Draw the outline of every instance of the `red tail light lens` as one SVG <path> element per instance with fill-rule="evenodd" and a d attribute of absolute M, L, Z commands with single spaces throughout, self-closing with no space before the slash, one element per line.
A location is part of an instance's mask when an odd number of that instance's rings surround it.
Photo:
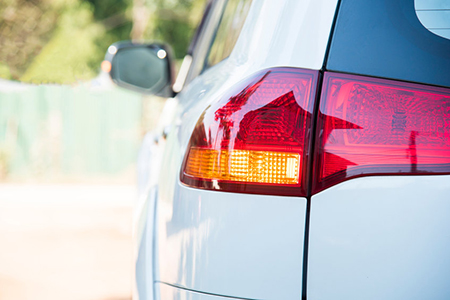
<path fill-rule="evenodd" d="M 278 68 L 258 73 L 241 84 L 232 92 L 206 109 L 196 125 L 188 146 L 181 173 L 181 181 L 190 186 L 199 188 L 249 193 L 306 196 L 306 166 L 308 159 L 307 150 L 310 146 L 313 107 L 318 75 L 318 71 L 283 68 Z"/>
<path fill-rule="evenodd" d="M 330 73 L 325 73 L 316 134 L 316 147 L 313 192 L 317 192 L 346 179 L 367 174 L 435 174 L 450 173 L 450 90 L 446 89 L 365 77 Z"/>

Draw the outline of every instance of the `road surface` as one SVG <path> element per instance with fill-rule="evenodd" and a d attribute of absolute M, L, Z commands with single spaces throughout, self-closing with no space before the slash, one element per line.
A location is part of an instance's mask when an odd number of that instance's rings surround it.
<path fill-rule="evenodd" d="M 0 300 L 50 300 L 54 299 L 79 300 L 120 300 L 131 299 L 132 273 L 131 217 L 135 191 L 133 186 L 101 185 L 34 185 L 0 184 Z"/>

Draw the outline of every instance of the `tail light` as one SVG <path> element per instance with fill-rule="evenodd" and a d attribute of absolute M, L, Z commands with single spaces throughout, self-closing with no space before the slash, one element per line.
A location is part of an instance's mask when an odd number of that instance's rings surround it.
<path fill-rule="evenodd" d="M 182 167 L 181 181 L 192 187 L 250 193 L 306 196 L 306 165 L 308 161 L 307 149 L 310 145 L 312 114 L 318 75 L 318 71 L 283 68 L 277 68 L 259 73 L 239 85 L 234 91 L 206 109 L 195 126 Z"/>
<path fill-rule="evenodd" d="M 313 192 L 317 192 L 349 178 L 366 175 L 409 174 L 437 174 L 450 172 L 450 91 L 447 89 L 366 77 L 332 73 L 325 73 L 316 134 L 315 172 Z"/>
<path fill-rule="evenodd" d="M 306 196 L 310 184 L 314 193 L 351 178 L 368 175 L 411 174 L 450 174 L 450 90 L 441 88 L 374 78 L 326 72 L 323 79 L 323 84 L 314 135 L 312 131 L 314 121 L 313 110 L 317 88 L 318 71 L 288 68 L 275 68 L 257 74 L 241 83 L 232 91 L 206 109 L 195 126 L 182 166 L 181 182 L 191 187 L 234 192 L 279 195 Z M 316 144 L 312 147 L 313 134 Z M 309 166 L 313 166 L 313 172 L 309 171 Z"/>

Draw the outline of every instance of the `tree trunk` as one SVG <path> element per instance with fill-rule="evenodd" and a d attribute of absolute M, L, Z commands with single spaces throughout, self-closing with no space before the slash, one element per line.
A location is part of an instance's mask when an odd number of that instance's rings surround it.
<path fill-rule="evenodd" d="M 143 39 L 145 30 L 147 26 L 150 15 L 149 9 L 146 5 L 145 0 L 133 0 L 133 7 L 132 16 L 133 26 L 131 31 L 130 36 L 133 41 L 138 41 Z"/>

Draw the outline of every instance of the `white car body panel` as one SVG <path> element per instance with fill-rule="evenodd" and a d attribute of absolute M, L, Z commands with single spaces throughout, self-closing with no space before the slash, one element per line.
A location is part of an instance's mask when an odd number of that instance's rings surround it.
<path fill-rule="evenodd" d="M 318 70 L 322 68 L 336 8 L 337 0 L 253 0 L 245 25 L 230 57 L 207 70 L 187 85 L 171 103 L 170 113 L 162 117 L 160 129 L 170 125 L 172 129 L 167 139 L 159 142 L 150 159 L 143 162 L 151 165 L 147 195 L 141 197 L 137 214 L 136 239 L 140 245 L 137 263 L 137 280 L 140 299 L 179 299 L 208 300 L 219 299 L 218 295 L 240 298 L 263 299 L 301 299 L 302 293 L 304 243 L 306 227 L 307 199 L 298 197 L 267 196 L 209 191 L 187 187 L 179 182 L 181 164 L 193 129 L 199 117 L 208 105 L 216 101 L 239 81 L 263 69 L 285 66 Z M 373 176 L 349 180 L 312 196 L 309 228 L 307 300 L 335 299 L 444 299 L 450 292 L 447 282 L 450 275 L 450 220 L 447 215 L 450 210 L 450 176 Z"/>
<path fill-rule="evenodd" d="M 239 38 L 228 61 L 237 65 L 245 66 L 250 69 L 249 74 L 265 68 L 277 66 L 290 66 L 317 70 L 322 67 L 336 8 L 337 0 L 299 0 L 295 1 L 283 0 L 254 0 Z"/>
<path fill-rule="evenodd" d="M 308 300 L 331 299 L 381 299 L 385 300 L 404 299 L 447 299 L 450 294 L 450 217 L 450 176 L 391 176 L 387 177 L 368 177 L 353 179 L 330 188 L 312 197 L 311 202 L 308 266 Z"/>
<path fill-rule="evenodd" d="M 282 197 L 227 193 L 198 190 L 179 185 L 173 198 L 174 203 L 170 203 L 173 199 L 166 199 L 161 195 L 158 210 L 158 222 L 157 261 L 159 261 L 159 273 L 154 280 L 168 283 L 198 291 L 230 296 L 258 299 L 297 299 L 301 292 L 303 252 L 303 244 L 305 225 L 306 199 L 291 197 Z"/>
<path fill-rule="evenodd" d="M 215 192 L 189 188 L 179 182 L 180 166 L 194 126 L 204 109 L 211 103 L 218 100 L 222 94 L 236 83 L 258 71 L 272 67 L 286 66 L 318 70 L 322 67 L 337 2 L 333 0 L 282 1 L 278 0 L 264 1 L 254 0 L 239 39 L 230 57 L 217 65 L 212 67 L 191 82 L 176 98 L 179 102 L 178 117 L 173 122 L 173 129 L 167 139 L 158 188 L 156 237 L 155 280 L 194 290 L 229 296 L 265 299 L 297 299 L 301 298 L 306 204 L 306 198 L 255 195 Z"/>
<path fill-rule="evenodd" d="M 197 292 L 179 288 L 165 284 L 160 283 L 156 283 L 155 288 L 156 298 L 159 299 L 185 300 L 212 300 L 237 299 L 239 298 L 234 298 L 228 297 L 226 298 L 210 294 L 200 293 Z"/>

